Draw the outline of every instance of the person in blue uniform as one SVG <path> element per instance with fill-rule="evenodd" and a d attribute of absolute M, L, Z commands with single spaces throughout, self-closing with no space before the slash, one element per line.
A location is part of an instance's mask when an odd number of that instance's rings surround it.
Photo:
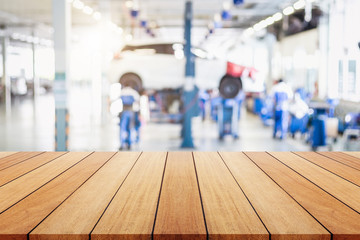
<path fill-rule="evenodd" d="M 270 92 L 270 96 L 273 98 L 274 102 L 274 123 L 273 138 L 276 138 L 283 139 L 286 135 L 288 129 L 289 117 L 289 103 L 293 97 L 293 92 L 290 86 L 285 83 L 283 79 L 280 79 L 272 88 Z"/>
<path fill-rule="evenodd" d="M 129 87 L 124 87 L 121 91 L 121 93 L 120 98 L 122 102 L 123 108 L 119 115 L 120 119 L 120 146 L 119 150 L 123 150 L 126 149 L 130 150 L 131 149 L 132 141 L 132 128 L 134 127 L 134 123 L 136 123 L 136 119 L 135 115 L 136 107 L 139 103 L 139 95 L 137 91 Z"/>

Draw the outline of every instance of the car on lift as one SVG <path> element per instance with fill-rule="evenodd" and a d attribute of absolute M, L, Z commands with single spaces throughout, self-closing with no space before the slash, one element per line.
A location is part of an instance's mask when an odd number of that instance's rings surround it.
<path fill-rule="evenodd" d="M 119 53 L 115 57 L 111 63 L 108 73 L 108 78 L 111 83 L 118 83 L 129 86 L 137 90 L 147 89 L 148 90 L 177 89 L 183 87 L 185 80 L 185 66 L 184 47 L 182 43 L 175 43 L 162 43 L 140 44 L 125 45 Z M 195 76 L 196 85 L 201 89 L 211 89 L 218 88 L 220 81 L 226 72 L 226 61 L 221 59 L 217 58 L 208 52 L 200 48 L 194 47 L 191 50 L 195 58 Z"/>

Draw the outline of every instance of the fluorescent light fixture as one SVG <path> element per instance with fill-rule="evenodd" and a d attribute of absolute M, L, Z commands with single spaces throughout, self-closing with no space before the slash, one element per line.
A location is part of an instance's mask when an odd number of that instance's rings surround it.
<path fill-rule="evenodd" d="M 88 15 L 91 15 L 94 11 L 91 7 L 87 6 L 86 5 L 83 9 L 83 12 Z"/>
<path fill-rule="evenodd" d="M 224 3 L 223 1 L 223 9 L 226 10 L 230 10 L 231 6 L 230 2 L 229 1 L 225 1 Z"/>
<path fill-rule="evenodd" d="M 96 12 L 93 13 L 93 18 L 98 21 L 101 20 L 102 16 L 102 14 L 101 13 L 96 11 Z"/>
<path fill-rule="evenodd" d="M 75 0 L 73 3 L 73 7 L 77 9 L 82 10 L 85 6 L 85 5 L 82 1 L 78 0 Z"/>
<path fill-rule="evenodd" d="M 306 4 L 305 0 L 300 0 L 296 2 L 295 2 L 293 6 L 295 10 L 298 10 L 304 8 Z"/>
<path fill-rule="evenodd" d="M 132 0 L 129 0 L 125 2 L 125 6 L 128 8 L 132 8 L 134 4 Z"/>
<path fill-rule="evenodd" d="M 289 15 L 293 13 L 294 13 L 295 10 L 294 9 L 292 6 L 288 6 L 290 7 L 286 7 L 283 11 L 284 16 L 285 15 Z"/>
<path fill-rule="evenodd" d="M 258 23 L 253 26 L 255 27 L 253 27 L 255 31 L 259 31 L 267 27 L 266 21 L 264 20 L 263 20 Z"/>
<path fill-rule="evenodd" d="M 255 33 L 255 32 L 254 28 L 251 27 L 249 28 L 244 31 L 244 35 L 246 36 L 250 36 Z"/>
<path fill-rule="evenodd" d="M 282 13 L 278 12 L 279 13 L 276 13 L 272 16 L 274 21 L 277 22 L 275 21 L 280 21 L 283 17 Z"/>
<path fill-rule="evenodd" d="M 271 25 L 275 22 L 272 16 L 268 17 L 265 21 L 267 25 L 267 26 Z"/>

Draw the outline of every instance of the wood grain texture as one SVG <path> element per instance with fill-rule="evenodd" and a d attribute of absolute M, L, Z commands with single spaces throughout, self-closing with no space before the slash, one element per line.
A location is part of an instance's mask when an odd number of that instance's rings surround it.
<path fill-rule="evenodd" d="M 177 239 L 189 240 L 202 239 L 206 240 L 207 235 L 203 215 L 198 185 L 193 160 L 191 152 L 169 152 L 168 155 L 159 203 L 153 237 L 156 239 L 162 239 L 166 240 Z"/>
<path fill-rule="evenodd" d="M 267 231 L 234 179 L 220 157 L 216 152 L 194 152 L 195 165 L 197 171 L 199 184 L 209 236 L 209 239 L 270 239 Z"/>
<path fill-rule="evenodd" d="M 337 176 L 330 172 L 319 167 L 296 155 L 291 153 L 281 152 L 271 152 L 270 154 L 288 166 L 326 191 L 330 193 L 335 197 L 355 210 L 360 212 L 360 187 L 357 186 Z"/>
<path fill-rule="evenodd" d="M 132 152 L 125 153 L 121 151 L 113 157 L 79 189 L 71 196 L 37 227 L 30 234 L 30 240 L 60 240 L 73 239 L 77 240 L 84 239 L 88 239 L 90 233 L 120 186 L 136 161 L 140 153 Z"/>
<path fill-rule="evenodd" d="M 356 170 L 360 170 L 360 159 L 351 155 L 346 154 L 341 152 L 319 152 L 319 154 L 320 154 L 327 157 L 339 162 L 340 162 L 349 166 L 358 169 Z"/>
<path fill-rule="evenodd" d="M 282 188 L 288 193 L 312 215 L 332 233 L 334 240 L 355 240 L 360 238 L 360 215 L 321 189 L 274 158 L 268 154 L 263 152 L 246 152 L 245 154 Z"/>
<path fill-rule="evenodd" d="M 95 240 L 104 239 L 150 239 L 153 228 L 154 221 L 162 179 L 167 154 L 163 152 L 160 153 L 152 152 L 150 153 L 143 153 L 138 160 L 116 195 L 91 234 L 91 239 Z"/>
<path fill-rule="evenodd" d="M 66 153 L 64 152 L 46 152 L 44 153 L 39 155 L 32 158 L 31 161 L 24 161 L 9 168 L 3 169 L 5 170 L 0 171 L 0 186 L 1 186 L 9 182 L 14 179 L 19 177 L 28 172 L 39 167 L 64 154 Z"/>
<path fill-rule="evenodd" d="M 27 234 L 33 229 L 71 194 L 79 187 L 93 174 L 107 161 L 115 154 L 113 153 L 93 153 L 61 175 L 32 194 L 17 204 L 0 215 L 0 240 L 27 240 Z"/>
<path fill-rule="evenodd" d="M 42 152 L 20 152 L 12 154 L 11 154 L 7 156 L 0 159 L 0 171 L 7 168 L 32 158 L 33 157 L 42 154 Z"/>
<path fill-rule="evenodd" d="M 300 156 L 313 163 L 338 175 L 339 176 L 344 178 L 360 186 L 360 171 L 358 170 L 331 159 L 322 155 L 318 154 L 314 152 L 295 152 L 295 154 Z"/>
<path fill-rule="evenodd" d="M 18 152 L 0 152 L 0 161 L 1 163 L 1 158 L 3 158 L 11 155 L 16 153 Z"/>
<path fill-rule="evenodd" d="M 68 153 L 41 167 L 1 187 L 0 188 L 0 213 L 38 189 L 39 188 L 80 161 L 91 153 L 78 152 L 78 153 L 72 152 L 74 153 Z"/>
<path fill-rule="evenodd" d="M 293 239 L 299 240 L 324 239 L 330 240 L 331 236 L 329 232 L 324 228 L 308 213 L 273 181 L 246 156 L 242 153 L 237 152 L 222 152 L 220 154 L 231 172 L 246 195 L 271 235 L 271 239 L 277 240 L 284 239 L 292 240 Z"/>
<path fill-rule="evenodd" d="M 351 155 L 352 156 L 360 159 L 360 152 L 352 152 L 346 151 L 348 152 L 342 152 L 348 155 Z"/>

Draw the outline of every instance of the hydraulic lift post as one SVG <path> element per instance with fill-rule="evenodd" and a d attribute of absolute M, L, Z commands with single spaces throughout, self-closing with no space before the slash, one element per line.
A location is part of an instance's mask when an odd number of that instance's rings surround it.
<path fill-rule="evenodd" d="M 195 79 L 194 81 L 195 73 L 195 61 L 194 56 L 191 51 L 191 33 L 193 13 L 192 8 L 192 1 L 186 1 L 185 10 L 185 19 L 184 40 L 185 38 L 184 53 L 186 58 L 185 73 L 185 81 L 183 97 L 184 103 L 184 112 L 182 130 L 182 134 L 183 141 L 181 145 L 182 148 L 194 148 L 194 145 L 192 135 L 192 131 L 191 120 L 194 115 L 195 107 L 198 103 L 197 94 L 197 89 L 195 86 Z"/>

